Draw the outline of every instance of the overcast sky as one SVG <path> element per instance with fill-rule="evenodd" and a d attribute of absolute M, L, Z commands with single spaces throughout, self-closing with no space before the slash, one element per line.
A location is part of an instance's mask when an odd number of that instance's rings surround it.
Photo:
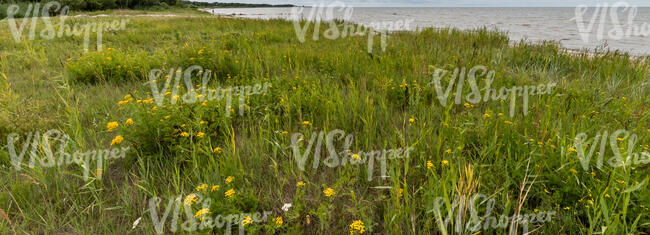
<path fill-rule="evenodd" d="M 571 0 L 567 1 L 557 0 L 455 0 L 457 1 L 449 0 L 338 0 L 352 6 L 363 7 L 426 7 L 456 7 L 465 6 L 469 7 L 473 6 L 496 7 L 511 7 L 515 6 L 520 7 L 574 7 L 578 5 L 594 5 L 597 3 L 614 3 L 618 1 L 606 0 Z M 314 4 L 323 3 L 327 4 L 333 2 L 332 0 L 322 1 L 324 0 L 193 0 L 191 1 L 212 2 L 222 2 L 255 3 L 278 4 L 289 4 L 309 6 Z M 650 7 L 650 0 L 627 0 L 628 3 L 641 7 Z"/>

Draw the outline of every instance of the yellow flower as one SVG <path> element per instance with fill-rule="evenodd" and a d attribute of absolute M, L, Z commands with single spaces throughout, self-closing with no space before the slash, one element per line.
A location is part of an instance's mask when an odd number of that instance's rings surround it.
<path fill-rule="evenodd" d="M 199 220 L 201 220 L 204 218 L 200 216 L 202 216 L 207 214 L 210 213 L 210 212 L 208 208 L 204 208 L 196 212 L 196 215 L 195 213 L 194 218 L 196 218 L 201 217 L 201 219 Z"/>
<path fill-rule="evenodd" d="M 128 104 L 130 102 L 127 100 L 123 100 L 125 101 L 119 101 L 117 105 L 120 106 Z"/>
<path fill-rule="evenodd" d="M 568 171 L 574 174 L 578 173 L 577 172 L 575 169 L 571 169 Z"/>
<path fill-rule="evenodd" d="M 214 148 L 213 153 L 221 153 L 222 151 L 223 150 L 219 147 L 215 147 L 217 148 Z"/>
<path fill-rule="evenodd" d="M 447 149 L 445 152 L 450 154 L 451 152 L 452 154 L 452 150 L 451 149 Z"/>
<path fill-rule="evenodd" d="M 485 118 L 489 118 L 490 116 L 490 114 L 486 113 L 482 116 Z"/>
<path fill-rule="evenodd" d="M 234 177 L 232 176 L 228 176 L 225 181 L 227 185 L 228 184 L 231 183 L 234 179 Z"/>
<path fill-rule="evenodd" d="M 506 124 L 512 125 L 513 123 L 513 122 L 506 120 L 503 122 Z"/>
<path fill-rule="evenodd" d="M 218 191 L 220 186 L 218 185 L 213 185 L 211 188 L 210 192 L 211 190 L 211 192 Z"/>
<path fill-rule="evenodd" d="M 359 232 L 357 233 L 362 234 L 365 232 L 365 228 L 364 223 L 360 220 L 356 220 L 351 224 L 349 225 L 350 229 L 350 235 L 356 234 L 355 233 L 355 232 Z"/>
<path fill-rule="evenodd" d="M 169 91 L 168 91 L 163 95 L 168 96 L 166 95 L 170 95 L 173 93 Z"/>
<path fill-rule="evenodd" d="M 578 151 L 574 148 L 569 148 L 568 151 L 571 152 L 576 152 Z"/>
<path fill-rule="evenodd" d="M 198 138 L 203 138 L 205 135 L 205 133 L 201 132 L 200 131 L 197 135 Z"/>
<path fill-rule="evenodd" d="M 330 197 L 336 194 L 336 192 L 331 188 L 327 188 L 322 192 L 324 193 L 326 197 Z"/>
<path fill-rule="evenodd" d="M 196 187 L 196 191 L 201 191 L 207 189 L 208 185 L 206 184 L 202 184 Z"/>
<path fill-rule="evenodd" d="M 297 184 L 298 187 L 305 186 L 305 183 L 302 181 L 298 181 Z"/>
<path fill-rule="evenodd" d="M 199 200 L 198 199 L 196 195 L 197 194 L 190 194 L 184 198 L 184 204 L 187 205 L 191 205 L 195 202 Z"/>
<path fill-rule="evenodd" d="M 442 160 L 441 164 L 442 163 L 444 165 L 449 165 L 449 161 L 445 160 Z"/>
<path fill-rule="evenodd" d="M 359 159 L 359 155 L 357 154 L 353 154 L 352 157 L 353 159 L 357 159 L 358 160 Z"/>
<path fill-rule="evenodd" d="M 116 136 L 113 140 L 112 139 L 111 146 L 112 146 L 116 144 L 120 144 L 124 139 L 121 135 Z"/>
<path fill-rule="evenodd" d="M 617 138 L 617 141 L 623 141 L 623 138 Z"/>
<path fill-rule="evenodd" d="M 416 120 L 412 117 L 410 118 L 409 119 L 409 123 L 414 123 L 415 121 Z"/>
<path fill-rule="evenodd" d="M 235 194 L 235 190 L 233 189 L 229 189 L 231 190 L 226 191 L 224 195 L 229 198 L 232 198 Z"/>
<path fill-rule="evenodd" d="M 427 161 L 426 165 L 427 169 L 430 169 L 434 167 L 434 165 L 431 161 Z"/>
<path fill-rule="evenodd" d="M 562 209 L 566 210 L 570 210 L 572 208 L 568 207 L 566 207 Z"/>
<path fill-rule="evenodd" d="M 281 227 L 283 223 L 283 221 L 282 217 L 277 217 L 274 219 L 276 226 L 277 227 Z"/>
<path fill-rule="evenodd" d="M 500 117 L 504 115 L 503 113 L 498 113 L 499 118 Z"/>
<path fill-rule="evenodd" d="M 189 135 L 189 133 L 187 132 L 183 132 L 179 135 L 183 137 L 188 137 Z"/>
<path fill-rule="evenodd" d="M 286 135 L 289 133 L 286 131 L 282 131 L 281 133 L 282 135 Z"/>
<path fill-rule="evenodd" d="M 464 103 L 464 106 L 469 108 L 470 106 L 471 108 L 471 104 L 467 103 Z"/>
<path fill-rule="evenodd" d="M 245 216 L 245 217 L 242 221 L 242 226 L 245 226 L 249 224 L 253 223 L 253 221 L 251 217 L 249 216 Z"/>
<path fill-rule="evenodd" d="M 303 121 L 302 124 L 305 125 L 310 125 L 312 124 L 308 121 Z"/>
<path fill-rule="evenodd" d="M 200 125 L 202 125 L 206 123 L 205 121 L 200 121 Z"/>
<path fill-rule="evenodd" d="M 110 122 L 108 123 L 107 124 L 107 128 L 109 132 L 111 132 L 120 125 L 116 122 Z"/>
<path fill-rule="evenodd" d="M 126 126 L 133 125 L 134 121 L 133 123 L 133 120 L 130 118 L 126 120 L 124 124 Z"/>

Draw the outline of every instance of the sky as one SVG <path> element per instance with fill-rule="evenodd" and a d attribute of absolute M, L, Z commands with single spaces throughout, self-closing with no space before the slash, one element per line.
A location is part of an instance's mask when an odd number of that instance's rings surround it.
<path fill-rule="evenodd" d="M 457 1 L 449 0 L 338 0 L 348 5 L 358 7 L 575 7 L 579 5 L 587 5 L 594 6 L 599 3 L 607 3 L 611 4 L 618 1 L 612 0 L 571 0 L 567 1 L 557 0 L 455 0 Z M 285 4 L 290 4 L 308 6 L 317 5 L 321 3 L 328 4 L 334 2 L 333 0 L 242 0 L 192 0 L 190 1 L 213 2 L 221 2 L 228 3 L 232 2 L 245 3 Z M 650 7 L 650 0 L 626 0 L 631 5 L 635 5 L 639 7 Z"/>

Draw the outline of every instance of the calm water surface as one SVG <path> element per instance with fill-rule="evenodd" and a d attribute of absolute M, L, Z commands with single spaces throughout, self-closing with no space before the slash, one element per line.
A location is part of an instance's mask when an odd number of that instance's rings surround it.
<path fill-rule="evenodd" d="M 374 22 L 404 21 L 408 20 L 412 22 L 407 30 L 415 30 L 427 27 L 452 27 L 462 29 L 472 29 L 484 27 L 508 32 L 511 40 L 519 40 L 523 39 L 535 42 L 547 40 L 559 42 L 563 47 L 573 49 L 584 49 L 607 48 L 611 50 L 619 50 L 638 55 L 650 55 L 650 8 L 638 8 L 633 16 L 622 8 L 616 10 L 616 18 L 611 14 L 612 8 L 608 8 L 604 18 L 600 13 L 591 21 L 597 8 L 590 8 L 576 21 L 576 8 L 354 8 L 349 20 L 360 24 L 369 25 Z M 265 19 L 277 18 L 292 19 L 291 8 L 222 8 L 208 10 L 214 14 L 227 15 L 233 15 L 239 17 Z M 616 29 L 615 24 L 625 32 L 631 24 L 639 29 L 637 34 L 625 35 L 621 38 L 608 36 L 608 32 Z M 594 21 L 592 29 L 579 31 L 578 23 L 582 23 L 584 30 L 590 23 Z M 333 11 L 335 18 L 344 18 L 340 8 Z M 309 18 L 309 14 L 312 8 L 304 8 L 302 14 L 304 18 Z M 600 26 L 603 33 L 598 33 Z"/>

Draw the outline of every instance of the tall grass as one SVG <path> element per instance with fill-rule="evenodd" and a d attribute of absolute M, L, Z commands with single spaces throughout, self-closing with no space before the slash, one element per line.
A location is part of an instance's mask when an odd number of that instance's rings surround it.
<path fill-rule="evenodd" d="M 170 198 L 195 192 L 195 187 L 203 183 L 222 186 L 210 210 L 214 213 L 235 213 L 270 210 L 283 217 L 284 225 L 278 228 L 272 222 L 248 225 L 246 231 L 276 233 L 347 233 L 353 220 L 362 220 L 368 233 L 438 234 L 441 230 L 432 212 L 434 198 L 484 193 L 497 201 L 495 214 L 512 215 L 521 206 L 521 213 L 557 210 L 557 216 L 537 229 L 535 233 L 605 233 L 609 234 L 649 232 L 648 215 L 649 194 L 644 167 L 583 170 L 575 153 L 569 152 L 577 133 L 624 129 L 637 133 L 642 147 L 649 140 L 647 99 L 648 64 L 618 53 L 570 55 L 562 52 L 556 43 L 510 43 L 505 33 L 486 30 L 425 29 L 419 32 L 396 32 L 389 37 L 386 52 L 377 47 L 368 54 L 366 37 L 298 41 L 292 23 L 280 20 L 263 21 L 214 17 L 132 18 L 126 30 L 104 34 L 104 51 L 84 53 L 78 37 L 17 42 L 0 40 L 0 72 L 6 75 L 9 86 L 2 93 L 12 97 L 0 114 L 9 124 L 0 128 L 0 136 L 54 128 L 65 130 L 74 140 L 69 150 L 107 148 L 116 135 L 124 136 L 123 146 L 134 146 L 128 157 L 105 166 L 103 178 L 84 182 L 80 177 L 83 166 L 75 165 L 41 169 L 15 171 L 5 150 L 0 151 L 0 181 L 5 185 L 0 195 L 0 206 L 12 220 L 11 225 L 0 217 L 0 232 L 91 233 L 153 233 L 147 200 L 154 196 Z M 224 116 L 224 102 L 167 105 L 163 108 L 137 101 L 151 98 L 147 75 L 151 69 L 185 68 L 195 64 L 213 72 L 210 88 L 272 83 L 269 93 L 247 99 L 245 115 Z M 529 113 L 523 116 L 520 102 L 513 117 L 509 116 L 509 102 L 491 101 L 470 105 L 448 103 L 443 107 L 430 83 L 435 69 L 470 68 L 479 64 L 497 72 L 492 88 L 558 83 L 551 95 L 531 97 Z M 314 131 L 330 131 L 338 128 L 354 136 L 352 152 L 412 147 L 410 158 L 388 161 L 389 178 L 383 180 L 376 169 L 370 182 L 367 167 L 353 165 L 299 169 L 293 156 L 290 135 L 300 132 L 307 143 Z M 536 176 L 529 193 L 519 205 L 521 185 L 531 184 L 531 175 Z M 121 126 L 109 133 L 106 123 L 117 121 Z M 222 197 L 228 188 L 237 192 L 231 200 Z M 322 190 L 332 188 L 337 194 L 327 198 Z M 294 204 L 287 213 L 280 209 L 285 202 Z M 111 19 L 78 18 L 80 23 Z M 487 233 L 507 233 L 507 229 L 490 229 Z M 132 231 L 132 222 L 141 217 L 143 221 Z M 1 38 L 12 38 L 8 31 L 0 31 Z M 132 126 L 123 125 L 129 117 L 135 122 Z M 228 176 L 235 177 L 231 184 L 224 183 Z M 452 224 L 445 231 L 455 234 Z M 116 105 L 122 100 L 131 100 L 125 105 Z M 487 82 L 480 78 L 479 88 Z M 465 85 L 463 95 L 471 91 Z"/>

